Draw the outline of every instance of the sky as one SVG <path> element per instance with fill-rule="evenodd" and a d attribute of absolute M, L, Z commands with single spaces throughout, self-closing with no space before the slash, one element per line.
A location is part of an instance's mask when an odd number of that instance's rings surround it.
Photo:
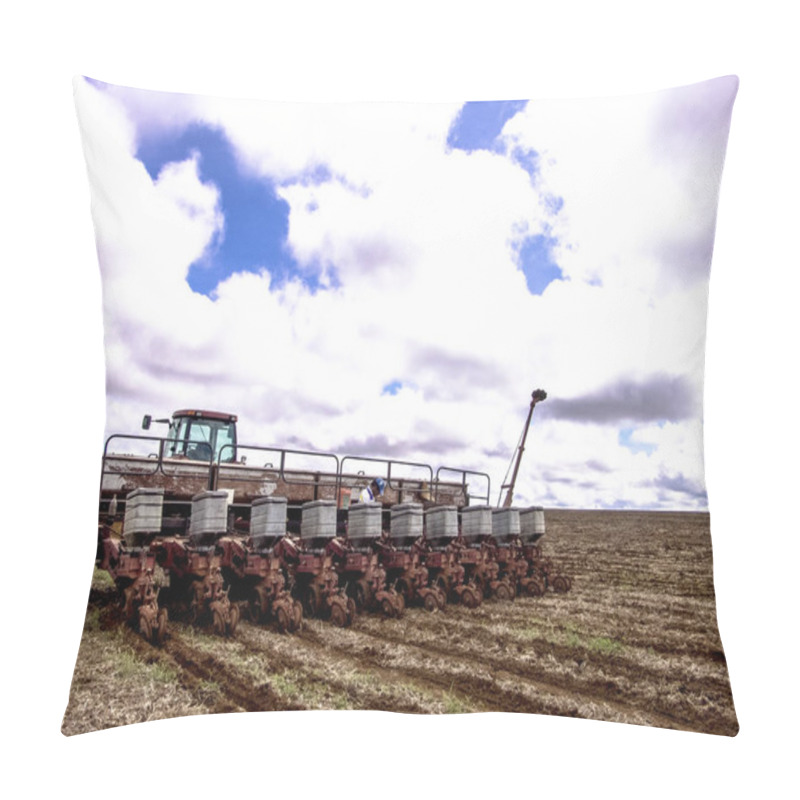
<path fill-rule="evenodd" d="M 536 407 L 515 491 L 515 504 L 554 507 L 707 510 L 703 462 L 703 376 L 707 298 L 719 185 L 736 80 L 729 77 L 653 94 L 607 99 L 446 103 L 273 103 L 148 92 L 78 78 L 75 93 L 89 175 L 103 293 L 106 359 L 107 433 L 137 433 L 143 413 L 166 417 L 177 408 L 198 407 L 237 413 L 240 442 L 414 461 L 490 474 L 493 505 L 521 434 L 533 389 L 543 388 L 549 397 Z"/>

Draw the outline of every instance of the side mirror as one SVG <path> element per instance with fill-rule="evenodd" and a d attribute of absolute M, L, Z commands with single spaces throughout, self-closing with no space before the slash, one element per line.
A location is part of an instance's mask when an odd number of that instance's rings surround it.
<path fill-rule="evenodd" d="M 151 415 L 147 414 L 148 415 L 144 415 L 142 423 L 142 429 L 149 430 L 151 425 L 152 419 Z"/>

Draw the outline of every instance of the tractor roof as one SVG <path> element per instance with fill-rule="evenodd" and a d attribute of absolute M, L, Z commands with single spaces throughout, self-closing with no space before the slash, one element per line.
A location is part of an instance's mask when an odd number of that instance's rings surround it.
<path fill-rule="evenodd" d="M 173 414 L 173 419 L 179 417 L 186 417 L 203 418 L 221 420 L 227 422 L 237 422 L 237 415 L 222 412 L 194 409 L 177 410 Z"/>

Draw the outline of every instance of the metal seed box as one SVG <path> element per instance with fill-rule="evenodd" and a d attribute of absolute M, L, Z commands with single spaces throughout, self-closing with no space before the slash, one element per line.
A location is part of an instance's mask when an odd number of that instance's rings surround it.
<path fill-rule="evenodd" d="M 425 511 L 425 528 L 427 540 L 433 545 L 442 545 L 457 537 L 458 533 L 458 519 L 456 506 L 442 506 L 430 508 Z"/>
<path fill-rule="evenodd" d="M 521 539 L 525 542 L 531 544 L 535 542 L 545 534 L 545 516 L 543 507 L 531 507 L 520 512 Z"/>
<path fill-rule="evenodd" d="M 466 541 L 470 542 L 478 540 L 482 536 L 490 536 L 493 532 L 493 511 L 491 506 L 485 505 L 462 507 L 461 514 L 461 529 L 462 535 Z"/>
<path fill-rule="evenodd" d="M 124 539 L 127 546 L 132 547 L 144 546 L 160 532 L 162 524 L 164 489 L 146 488 L 139 488 L 129 493 L 126 500 L 124 523 Z"/>
<path fill-rule="evenodd" d="M 208 491 L 193 496 L 189 533 L 191 541 L 197 545 L 210 544 L 226 532 L 229 495 L 227 491 Z"/>
<path fill-rule="evenodd" d="M 250 535 L 253 546 L 259 549 L 270 546 L 286 534 L 288 500 L 284 497 L 265 496 L 254 500 L 251 507 Z"/>
<path fill-rule="evenodd" d="M 408 545 L 423 535 L 423 509 L 421 504 L 414 503 L 397 504 L 390 509 L 391 538 L 398 545 Z"/>
<path fill-rule="evenodd" d="M 377 502 L 369 502 L 365 503 L 357 503 L 351 506 L 348 512 L 348 536 L 351 540 L 364 539 L 375 539 L 380 537 L 382 528 L 382 504 Z"/>
<path fill-rule="evenodd" d="M 520 512 L 518 508 L 506 508 L 494 510 L 492 517 L 492 530 L 494 537 L 501 541 L 506 541 L 511 537 L 520 535 Z"/>
<path fill-rule="evenodd" d="M 336 502 L 332 500 L 318 500 L 304 503 L 301 508 L 301 539 L 310 540 L 322 538 L 334 538 L 336 534 L 337 523 Z"/>

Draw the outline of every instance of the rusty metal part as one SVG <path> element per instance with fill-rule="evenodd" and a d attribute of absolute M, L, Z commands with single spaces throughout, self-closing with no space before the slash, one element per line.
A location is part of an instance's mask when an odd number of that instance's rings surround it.
<path fill-rule="evenodd" d="M 379 551 L 380 563 L 386 573 L 386 584 L 391 586 L 395 590 L 402 600 L 403 609 L 415 603 L 425 607 L 426 597 L 433 591 L 429 586 L 429 572 L 422 562 L 423 555 L 417 548 L 413 548 L 400 550 L 390 545 L 386 545 Z"/>
<path fill-rule="evenodd" d="M 436 591 L 432 589 L 426 589 L 426 590 L 423 596 L 423 606 L 427 611 L 432 612 L 439 609 L 439 604 Z"/>
<path fill-rule="evenodd" d="M 288 631 L 290 626 L 290 618 L 287 609 L 282 605 L 276 607 L 275 612 L 275 616 L 279 632 L 284 633 Z"/>
<path fill-rule="evenodd" d="M 292 630 L 296 631 L 300 629 L 302 625 L 303 615 L 302 605 L 299 601 L 295 600 L 293 603 L 293 626 Z"/>
<path fill-rule="evenodd" d="M 337 594 L 329 597 L 330 605 L 329 613 L 330 615 L 330 620 L 336 627 L 347 627 L 352 621 L 352 617 L 348 609 L 347 600 L 342 596 Z"/>
<path fill-rule="evenodd" d="M 154 631 L 154 641 L 158 646 L 163 645 L 167 635 L 168 619 L 168 612 L 166 608 L 160 608 L 157 617 L 157 625 Z"/>
<path fill-rule="evenodd" d="M 139 611 L 139 631 L 143 637 L 148 641 L 152 641 L 152 621 L 151 617 L 143 606 Z"/>
<path fill-rule="evenodd" d="M 481 602 L 481 593 L 478 587 L 473 584 L 464 584 L 457 587 L 455 591 L 461 604 L 468 608 L 476 608 Z"/>
<path fill-rule="evenodd" d="M 504 580 L 496 582 L 492 589 L 492 594 L 497 600 L 504 601 L 509 601 L 513 599 L 514 595 L 514 591 L 508 582 Z"/>
<path fill-rule="evenodd" d="M 275 600 L 272 607 L 272 611 L 276 621 L 278 629 L 281 633 L 296 631 L 300 626 L 302 619 L 302 607 L 300 603 L 292 599 L 288 594 L 284 593 L 282 596 Z"/>
<path fill-rule="evenodd" d="M 269 598 L 267 588 L 261 585 L 257 585 L 252 591 L 248 608 L 251 620 L 257 624 L 266 619 L 269 607 Z"/>
<path fill-rule="evenodd" d="M 392 618 L 396 616 L 396 610 L 393 604 L 389 598 L 385 597 L 381 602 L 381 609 L 385 616 Z"/>
<path fill-rule="evenodd" d="M 568 581 L 563 575 L 558 575 L 553 578 L 551 585 L 555 593 L 564 593 L 569 591 L 570 585 Z"/>
<path fill-rule="evenodd" d="M 213 609 L 213 627 L 214 633 L 220 636 L 224 636 L 226 631 L 226 621 L 221 609 Z"/>
<path fill-rule="evenodd" d="M 530 597 L 540 597 L 544 595 L 546 590 L 545 584 L 538 577 L 528 577 L 522 580 L 522 588 L 526 595 Z"/>
<path fill-rule="evenodd" d="M 147 641 L 157 644 L 161 642 L 166 635 L 166 611 L 160 616 L 158 602 L 159 591 L 154 582 L 155 554 L 148 548 L 134 548 L 128 549 L 122 541 L 114 536 L 108 535 L 102 539 L 103 553 L 100 567 L 109 572 L 121 593 L 121 603 L 125 619 L 130 626 L 138 630 Z"/>

